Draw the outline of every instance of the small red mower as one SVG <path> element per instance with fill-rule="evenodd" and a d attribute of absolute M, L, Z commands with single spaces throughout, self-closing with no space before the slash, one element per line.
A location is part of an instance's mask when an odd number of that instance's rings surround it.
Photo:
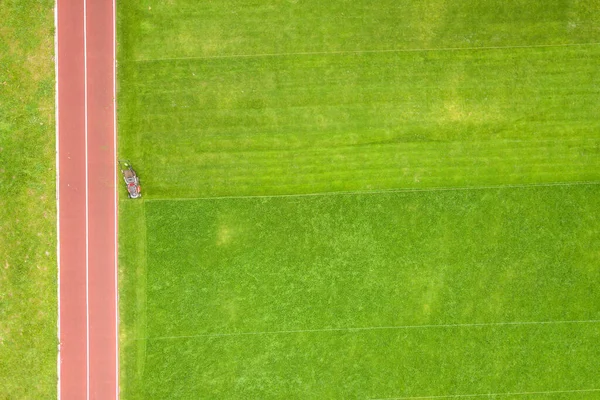
<path fill-rule="evenodd" d="M 139 179 L 129 160 L 118 160 L 120 170 L 122 174 L 127 187 L 128 193 L 128 197 L 134 199 L 141 198 L 141 188 Z"/>

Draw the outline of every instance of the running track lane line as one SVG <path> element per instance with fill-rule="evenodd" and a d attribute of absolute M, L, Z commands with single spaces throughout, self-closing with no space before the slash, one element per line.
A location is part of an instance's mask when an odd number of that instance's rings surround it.
<path fill-rule="evenodd" d="M 116 137 L 114 96 L 115 92 L 115 18 L 114 0 L 56 0 L 57 36 L 57 152 L 59 227 L 59 282 L 59 399 L 118 399 L 118 329 L 116 271 L 116 172 L 115 155 Z"/>

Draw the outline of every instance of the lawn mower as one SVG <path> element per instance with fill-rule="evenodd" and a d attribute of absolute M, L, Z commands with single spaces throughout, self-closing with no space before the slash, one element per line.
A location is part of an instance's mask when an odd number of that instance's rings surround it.
<path fill-rule="evenodd" d="M 134 199 L 141 198 L 141 191 L 140 182 L 138 177 L 129 160 L 118 160 L 119 167 L 125 181 L 128 193 L 128 197 Z"/>

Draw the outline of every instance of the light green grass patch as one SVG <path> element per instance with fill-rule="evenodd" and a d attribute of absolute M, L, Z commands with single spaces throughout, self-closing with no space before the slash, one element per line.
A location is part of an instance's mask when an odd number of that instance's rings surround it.
<path fill-rule="evenodd" d="M 148 198 L 304 193 L 401 188 L 443 187 L 599 180 L 600 141 L 597 111 L 600 107 L 600 73 L 596 61 L 600 55 L 600 39 L 595 2 L 563 2 L 551 6 L 545 2 L 384 2 L 271 2 L 261 3 L 238 1 L 199 4 L 181 1 L 143 6 L 123 6 L 121 24 L 123 28 L 120 73 L 122 151 L 135 158 L 148 186 Z"/>
<path fill-rule="evenodd" d="M 149 197 L 185 197 L 231 195 L 280 194 L 415 187 L 468 186 L 599 179 L 600 157 L 597 112 L 600 94 L 593 82 L 600 77 L 595 61 L 600 52 L 600 46 L 582 48 L 491 50 L 473 52 L 391 53 L 301 56 L 231 60 L 179 61 L 175 63 L 150 63 L 137 66 L 139 83 L 129 87 L 137 105 L 136 125 L 130 136 L 144 143 L 140 149 L 132 149 L 146 178 Z"/>
<path fill-rule="evenodd" d="M 53 1 L 3 1 L 0 5 L 0 130 L 0 399 L 48 399 L 56 396 L 57 329 L 55 159 L 53 5 Z"/>
<path fill-rule="evenodd" d="M 135 33 L 135 43 L 123 57 L 127 60 L 221 56 L 225 55 L 372 50 L 451 48 L 505 46 L 549 45 L 599 42 L 600 5 L 594 0 L 561 1 L 549 3 L 539 0 L 469 0 L 447 1 L 443 0 L 409 1 L 382 0 L 375 3 L 365 0 L 340 0 L 325 2 L 317 0 L 271 0 L 258 2 L 251 0 L 227 0 L 216 2 L 199 2 L 192 0 L 152 1 L 141 3 L 128 3 L 120 6 L 128 23 L 127 31 Z"/>
<path fill-rule="evenodd" d="M 120 349 L 120 371 L 123 381 L 135 381 L 136 377 L 143 376 L 144 372 L 146 353 L 146 342 L 131 340 L 141 334 L 145 336 L 147 327 L 146 292 L 147 283 L 146 256 L 146 224 L 145 209 L 143 200 L 133 201 L 121 200 L 119 204 L 119 279 L 119 285 Z M 137 355 L 133 360 L 129 355 Z"/>
<path fill-rule="evenodd" d="M 148 260 L 145 293 L 147 327 L 130 332 L 125 343 L 130 349 L 145 341 L 144 374 L 128 378 L 123 394 L 128 398 L 160 398 L 175 392 L 178 398 L 192 398 L 199 393 L 208 398 L 360 398 L 461 393 L 506 392 L 591 388 L 599 386 L 593 360 L 599 356 L 595 344 L 600 334 L 600 299 L 595 288 L 599 280 L 598 185 L 567 187 L 502 189 L 435 192 L 146 202 Z M 549 321 L 596 321 L 587 323 L 396 329 L 378 329 L 382 327 Z M 129 350 L 126 363 L 141 362 L 141 355 Z"/>

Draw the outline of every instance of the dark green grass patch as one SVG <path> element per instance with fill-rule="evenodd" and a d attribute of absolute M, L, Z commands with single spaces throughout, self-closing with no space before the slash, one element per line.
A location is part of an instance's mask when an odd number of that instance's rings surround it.
<path fill-rule="evenodd" d="M 484 393 L 514 393 L 515 389 L 523 391 L 552 391 L 597 387 L 596 363 L 600 353 L 596 344 L 600 338 L 600 325 L 569 326 L 513 326 L 501 328 L 453 328 L 376 331 L 295 333 L 290 334 L 215 338 L 201 338 L 164 341 L 152 341 L 148 344 L 147 381 L 157 383 L 145 387 L 138 398 L 158 399 L 169 397 L 184 399 L 202 398 L 221 399 L 265 398 L 272 399 L 368 399 Z M 581 399 L 583 395 L 575 393 L 562 398 Z M 558 398 L 548 395 L 537 398 Z M 170 384 L 157 384 L 169 380 Z"/>
<path fill-rule="evenodd" d="M 55 162 L 54 80 L 53 1 L 9 1 L 0 1 L 0 96 L 0 399 L 50 399 L 56 397 L 57 328 Z"/>
<path fill-rule="evenodd" d="M 595 369 L 600 326 L 599 267 L 600 232 L 598 228 L 600 185 L 378 194 L 144 202 L 147 224 L 147 271 L 136 299 L 132 295 L 123 307 L 144 309 L 144 324 L 136 317 L 126 322 L 130 328 L 125 341 L 128 368 L 143 372 L 128 377 L 123 390 L 126 398 L 163 398 L 170 392 L 178 398 L 352 398 L 584 389 L 600 386 Z M 402 328 L 407 326 L 502 323 L 506 322 L 540 322 L 544 324 Z M 135 290 L 132 282 L 121 289 L 127 294 Z M 554 324 L 550 321 L 589 321 Z"/>
<path fill-rule="evenodd" d="M 313 2 L 268 2 L 260 6 L 252 2 L 223 2 L 202 4 L 180 1 L 170 5 L 124 6 L 121 19 L 123 28 L 120 71 L 122 151 L 136 159 L 145 179 L 148 198 L 304 193 L 418 187 L 441 187 L 598 180 L 600 163 L 600 126 L 596 115 L 600 105 L 600 73 L 596 62 L 600 55 L 600 34 L 595 27 L 597 2 L 482 2 L 478 5 L 430 1 L 426 7 L 417 2 Z"/>

